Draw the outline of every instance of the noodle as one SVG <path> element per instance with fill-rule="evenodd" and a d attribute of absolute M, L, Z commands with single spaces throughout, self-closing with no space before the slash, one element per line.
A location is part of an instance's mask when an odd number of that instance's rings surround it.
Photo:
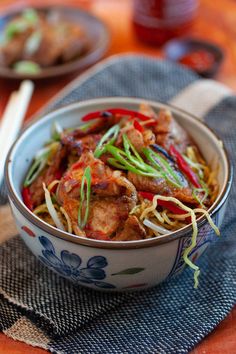
<path fill-rule="evenodd" d="M 48 210 L 46 205 L 45 203 L 38 206 L 38 207 L 33 210 L 33 212 L 35 215 L 43 213 L 48 213 Z"/>
<path fill-rule="evenodd" d="M 173 226 L 177 224 L 177 220 L 173 221 L 171 221 L 167 214 L 167 210 L 165 210 L 162 212 L 162 216 L 165 222 L 170 225 Z"/>
<path fill-rule="evenodd" d="M 55 180 L 51 182 L 47 187 L 49 191 L 51 191 L 55 185 L 59 184 L 61 182 L 59 180 Z"/>
<path fill-rule="evenodd" d="M 140 220 L 142 220 L 147 216 L 149 212 L 152 212 L 156 210 L 157 206 L 157 200 L 156 195 L 153 199 L 153 201 L 152 206 L 145 209 L 142 213 L 140 217 Z"/>
<path fill-rule="evenodd" d="M 160 213 L 155 209 L 154 211 L 153 209 L 153 213 L 158 220 L 162 223 L 164 223 L 164 220 Z"/>
<path fill-rule="evenodd" d="M 72 224 L 70 219 L 67 213 L 63 207 L 60 207 L 60 210 L 61 212 L 64 216 L 67 222 L 67 229 L 68 233 L 72 233 Z"/>
<path fill-rule="evenodd" d="M 193 229 L 190 246 L 184 250 L 183 258 L 186 264 L 194 270 L 194 287 L 197 288 L 198 286 L 198 279 L 200 272 L 200 268 L 189 259 L 189 255 L 196 245 L 198 230 L 196 215 L 197 213 L 201 213 L 205 215 L 210 225 L 217 235 L 220 235 L 219 229 L 214 223 L 208 212 L 204 209 L 200 208 L 192 209 L 188 207 L 181 202 L 177 199 L 173 197 L 168 197 L 159 195 L 155 195 L 152 202 L 152 206 L 146 208 L 142 213 L 140 217 L 141 221 L 142 220 L 147 217 L 148 214 L 152 213 L 157 219 L 157 220 L 163 224 L 166 222 L 168 224 L 173 225 L 169 217 L 176 219 L 176 225 L 179 220 L 186 219 L 186 217 L 191 217 L 192 229 Z M 179 206 L 182 210 L 186 211 L 186 214 L 179 215 L 175 214 L 171 214 L 167 215 L 167 211 L 162 212 L 162 214 L 158 213 L 156 209 L 158 204 L 158 200 L 168 201 L 174 203 Z M 166 224 L 164 228 L 168 228 Z M 155 234 L 159 233 L 154 231 Z"/>
<path fill-rule="evenodd" d="M 45 194 L 45 198 L 46 204 L 48 211 L 52 218 L 54 222 L 57 227 L 58 228 L 64 231 L 65 230 L 63 225 L 59 218 L 55 208 L 52 202 L 51 198 L 50 193 L 46 187 L 44 183 L 43 182 L 43 187 Z"/>
<path fill-rule="evenodd" d="M 96 239 L 116 241 L 140 240 L 171 233 L 191 224 L 192 232 L 190 245 L 184 250 L 183 257 L 186 264 L 193 269 L 195 286 L 197 288 L 200 269 L 190 259 L 191 252 L 196 245 L 198 232 L 197 218 L 204 215 L 212 229 L 219 235 L 219 230 L 211 218 L 207 210 L 214 202 L 218 193 L 217 170 L 212 171 L 196 146 L 192 146 L 190 138 L 183 144 L 177 139 L 171 139 L 177 133 L 170 123 L 170 140 L 163 139 L 161 123 L 165 125 L 165 120 L 174 119 L 169 111 L 161 110 L 158 115 L 149 107 L 143 105 L 140 113 L 122 108 L 113 108 L 106 111 L 88 113 L 83 118 L 85 125 L 80 128 L 65 130 L 57 128 L 49 143 L 37 154 L 23 184 L 25 203 L 40 218 L 58 228 L 77 235 Z M 43 182 L 44 197 L 39 189 Z M 97 120 L 98 116 L 105 119 Z M 130 235 L 131 228 L 134 234 Z M 156 123 L 160 129 L 156 129 Z M 122 222 L 116 222 L 116 218 Z"/>
<path fill-rule="evenodd" d="M 207 219 L 208 221 L 208 222 L 212 228 L 215 232 L 217 236 L 220 236 L 220 232 L 219 228 L 215 225 L 212 219 L 207 211 L 203 209 L 197 208 L 193 210 L 196 212 L 203 213 Z"/>

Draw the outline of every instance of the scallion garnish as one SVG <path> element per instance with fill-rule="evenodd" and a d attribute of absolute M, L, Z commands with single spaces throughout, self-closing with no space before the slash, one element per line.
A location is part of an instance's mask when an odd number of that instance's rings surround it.
<path fill-rule="evenodd" d="M 104 153 L 106 145 L 109 144 L 111 144 L 112 145 L 115 141 L 118 135 L 120 128 L 121 127 L 117 124 L 113 126 L 103 135 L 94 152 L 94 156 L 97 158 L 98 158 Z"/>
<path fill-rule="evenodd" d="M 37 11 L 32 8 L 29 8 L 25 10 L 24 11 L 22 15 L 22 16 L 26 21 L 32 25 L 34 25 L 38 22 L 39 18 Z"/>
<path fill-rule="evenodd" d="M 56 151 L 58 147 L 59 142 L 54 142 L 49 145 L 48 146 L 43 148 L 40 151 L 39 150 L 35 156 L 34 161 L 28 173 L 24 182 L 24 187 L 31 185 L 31 184 L 39 175 L 46 165 L 49 159 L 50 155 L 52 155 L 53 156 Z"/>
<path fill-rule="evenodd" d="M 123 137 L 123 143 L 125 150 L 126 155 L 131 163 L 133 164 L 141 170 L 142 170 L 145 172 L 154 173 L 157 178 L 157 170 L 148 164 L 144 162 L 144 161 L 137 151 L 128 138 L 126 134 L 124 134 Z M 132 155 L 130 151 L 131 149 L 135 156 Z"/>
<path fill-rule="evenodd" d="M 16 20 L 10 21 L 8 25 L 4 28 L 4 33 L 7 39 L 10 40 L 16 35 L 24 32 L 32 26 L 34 26 L 37 24 L 39 17 L 37 13 L 34 9 L 27 9 L 22 13 L 21 17 L 17 18 Z"/>
<path fill-rule="evenodd" d="M 158 170 L 163 171 L 163 167 L 165 172 L 165 177 L 169 182 L 175 186 L 175 187 L 180 188 L 182 187 L 182 184 L 180 179 L 176 172 L 175 172 L 166 160 L 159 154 L 148 148 L 143 148 L 143 150 L 142 150 L 144 154 L 147 158 Z"/>
<path fill-rule="evenodd" d="M 48 157 L 49 157 L 50 149 L 48 149 L 43 152 L 43 153 L 36 157 L 34 162 L 31 167 L 28 173 L 24 182 L 24 187 L 27 187 L 31 185 L 33 181 L 37 178 L 40 173 L 44 168 L 46 165 Z"/>
<path fill-rule="evenodd" d="M 52 140 L 56 141 L 60 141 L 61 137 L 61 134 L 63 131 L 62 127 L 56 122 L 55 122 L 52 124 L 51 133 Z"/>
<path fill-rule="evenodd" d="M 23 60 L 23 61 L 16 62 L 13 66 L 14 71 L 20 74 L 31 74 L 35 75 L 40 73 L 41 69 L 41 67 L 35 62 L 27 60 Z"/>
<path fill-rule="evenodd" d="M 209 190 L 203 181 L 201 181 L 201 183 L 203 187 L 204 188 L 194 188 L 193 191 L 193 196 L 196 201 L 204 208 L 204 203 L 207 198 L 209 194 Z M 199 193 L 204 193 L 203 197 L 201 199 L 200 196 L 197 194 Z"/>
<path fill-rule="evenodd" d="M 93 122 L 89 122 L 82 125 L 77 128 L 77 129 L 82 131 L 85 132 L 86 132 L 86 130 L 94 125 L 94 120 Z"/>
<path fill-rule="evenodd" d="M 126 134 L 124 134 L 122 138 L 123 138 L 123 143 L 126 154 L 128 158 L 134 162 L 134 164 L 135 164 L 142 169 L 143 164 L 144 166 L 144 161 L 128 138 Z M 132 151 L 135 156 L 136 157 L 132 156 L 131 151 Z"/>
<path fill-rule="evenodd" d="M 91 189 L 91 170 L 89 166 L 85 169 L 81 182 L 80 197 L 80 203 L 78 213 L 78 223 L 80 228 L 83 229 L 85 226 L 87 222 L 89 214 L 89 208 Z M 84 201 L 86 201 L 85 212 L 83 216 L 82 213 L 82 212 Z M 85 194 L 84 187 L 86 181 L 86 197 Z"/>
<path fill-rule="evenodd" d="M 202 168 L 200 167 L 205 167 L 199 163 L 193 162 L 191 159 L 184 155 L 185 156 L 183 156 L 186 162 L 194 169 L 195 169 L 200 179 L 203 179 L 204 177 L 204 172 Z"/>
<path fill-rule="evenodd" d="M 108 163 L 113 166 L 117 168 L 130 171 L 137 174 L 149 177 L 160 178 L 164 178 L 177 188 L 181 188 L 182 184 L 180 178 L 165 159 L 159 154 L 148 148 L 143 148 L 142 151 L 147 158 L 153 166 L 150 165 L 145 162 L 128 138 L 126 134 L 122 135 L 124 150 L 122 150 L 117 147 L 112 145 L 115 141 L 118 134 L 120 128 L 119 125 L 115 125 L 107 131 L 107 132 L 100 141 L 94 153 L 94 157 L 98 158 L 105 152 L 111 153 L 112 157 L 108 159 Z M 110 139 L 108 138 L 113 137 Z"/>
<path fill-rule="evenodd" d="M 20 33 L 22 33 L 26 31 L 28 29 L 29 25 L 24 19 L 20 18 L 21 19 L 18 19 L 9 23 L 5 28 L 4 33 L 7 40 L 11 40 L 14 36 Z"/>
<path fill-rule="evenodd" d="M 161 174 L 152 167 L 143 162 L 142 169 L 139 169 L 134 163 L 133 157 L 132 156 L 130 160 L 126 153 L 126 152 L 116 147 L 109 144 L 108 144 L 105 149 L 108 152 L 112 155 L 114 159 L 108 159 L 108 163 L 109 162 L 114 166 L 118 168 L 122 168 L 122 169 L 130 171 L 136 174 L 142 175 L 144 176 L 157 178 L 158 177 L 163 177 L 162 174 Z"/>
<path fill-rule="evenodd" d="M 108 158 L 107 161 L 109 164 L 119 169 L 127 170 L 126 169 L 126 167 L 120 163 L 114 158 Z"/>

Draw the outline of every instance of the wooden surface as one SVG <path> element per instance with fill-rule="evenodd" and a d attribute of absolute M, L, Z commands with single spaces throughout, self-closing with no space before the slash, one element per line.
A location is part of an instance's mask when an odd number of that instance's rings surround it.
<path fill-rule="evenodd" d="M 199 14 L 191 33 L 192 35 L 215 42 L 223 48 L 225 53 L 225 59 L 220 71 L 217 76 L 216 79 L 236 90 L 236 28 L 235 24 L 236 10 L 236 0 L 201 0 L 200 5 Z M 112 37 L 111 45 L 109 50 L 107 56 L 118 53 L 132 52 L 145 54 L 157 57 L 163 56 L 161 49 L 150 47 L 138 42 L 133 34 L 130 22 L 131 16 L 131 0 L 66 0 L 68 1 L 60 0 L 55 1 L 41 0 L 39 4 L 54 4 L 59 3 L 77 6 L 81 4 L 105 21 L 110 29 Z M 226 319 L 207 337 L 192 351 L 192 354 L 232 354 L 236 353 L 236 307 Z M 27 115 L 27 119 L 41 107 L 72 79 L 77 75 L 75 74 L 66 77 L 38 83 Z M 44 350 L 32 347 L 8 338 L 4 334 L 0 333 L 0 354 L 41 354 L 46 353 Z M 3 111 L 10 92 L 19 85 L 15 82 L 0 80 L 0 116 Z M 24 4 L 38 3 L 38 1 L 28 1 L 0 0 L 0 9 L 4 9 L 8 6 L 12 6 Z"/>

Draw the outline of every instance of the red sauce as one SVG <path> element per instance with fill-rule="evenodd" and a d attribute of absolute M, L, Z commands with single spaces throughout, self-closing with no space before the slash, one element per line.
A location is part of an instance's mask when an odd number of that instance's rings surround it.
<path fill-rule="evenodd" d="M 215 61 L 214 55 L 206 50 L 196 50 L 188 53 L 179 60 L 179 63 L 185 65 L 198 72 L 203 72 L 208 70 L 211 69 L 211 68 Z"/>
<path fill-rule="evenodd" d="M 197 11 L 198 4 L 198 0 L 134 0 L 133 23 L 134 29 L 137 36 L 142 41 L 152 44 L 161 45 L 172 38 L 184 35 L 188 32 L 192 25 Z"/>

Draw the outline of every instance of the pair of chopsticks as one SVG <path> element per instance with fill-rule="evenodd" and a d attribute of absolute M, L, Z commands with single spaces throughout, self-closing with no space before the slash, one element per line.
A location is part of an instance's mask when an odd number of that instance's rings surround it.
<path fill-rule="evenodd" d="M 0 122 L 0 185 L 2 184 L 4 175 L 4 167 L 7 155 L 11 146 L 16 138 L 18 134 L 23 123 L 24 118 L 32 95 L 34 86 L 32 81 L 26 80 L 21 83 L 19 90 L 12 93 L 10 97 Z"/>

